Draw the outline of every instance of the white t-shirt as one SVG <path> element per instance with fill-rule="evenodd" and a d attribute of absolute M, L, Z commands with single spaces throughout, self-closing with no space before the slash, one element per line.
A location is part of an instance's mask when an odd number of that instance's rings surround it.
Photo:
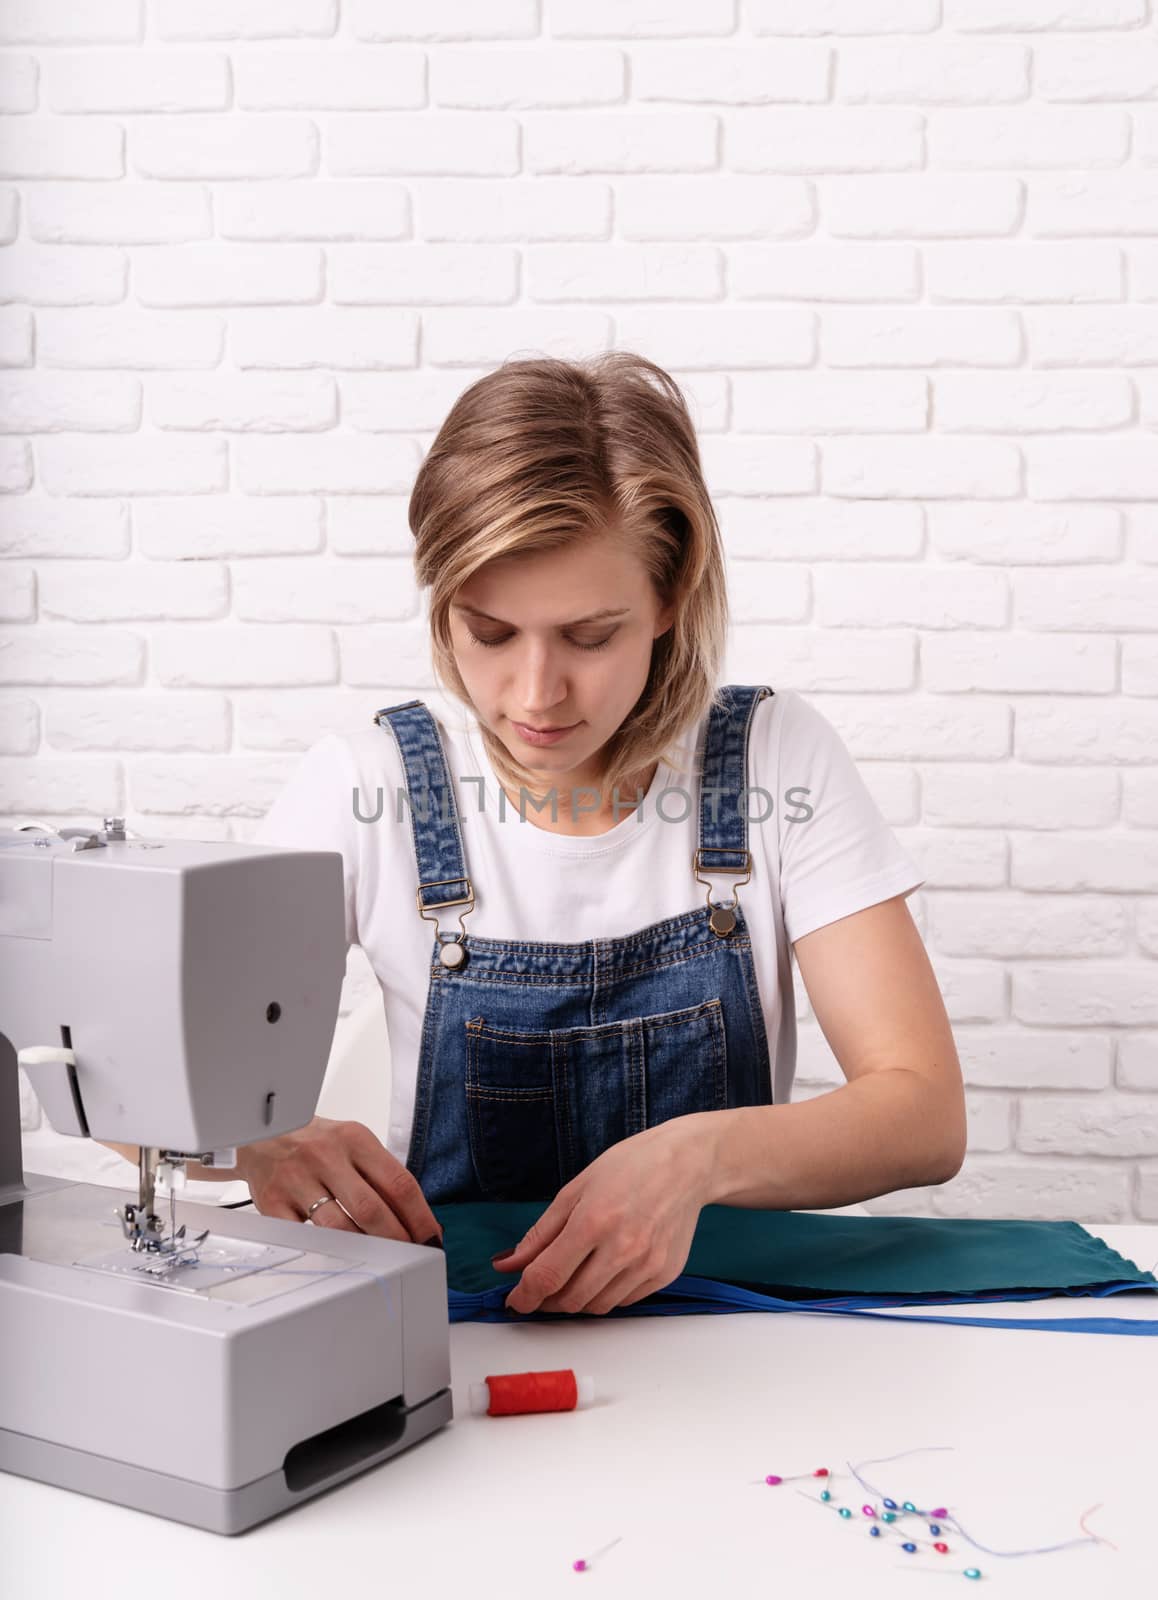
<path fill-rule="evenodd" d="M 790 948 L 805 933 L 922 885 L 924 878 L 886 823 L 833 725 L 794 690 L 778 690 L 757 703 L 751 720 L 748 765 L 751 880 L 737 891 L 749 931 L 770 1052 L 775 1103 L 788 1102 L 795 1072 L 796 1031 Z M 476 720 L 463 709 L 455 725 L 432 710 L 442 735 L 476 905 L 463 922 L 468 937 L 567 942 L 624 935 L 706 904 L 707 889 L 694 878 L 690 862 L 697 844 L 698 792 L 693 759 L 703 739 L 703 720 L 672 755 L 683 769 L 661 762 L 643 803 L 601 836 L 575 837 L 548 832 L 507 799 L 486 756 Z M 406 804 L 397 805 L 406 778 L 394 734 L 372 723 L 362 731 L 326 735 L 314 744 L 256 832 L 260 843 L 339 851 L 344 858 L 348 940 L 361 946 L 381 984 L 391 1056 L 391 1105 L 387 1148 L 404 1162 L 411 1132 L 434 924 L 420 918 L 415 901 L 418 877 Z M 730 899 L 733 880 L 726 874 L 711 874 L 713 903 Z M 458 933 L 459 907 L 437 913 L 443 934 Z M 354 815 L 354 790 L 362 816 L 374 816 L 378 789 L 383 790 L 381 820 L 361 823 Z"/>

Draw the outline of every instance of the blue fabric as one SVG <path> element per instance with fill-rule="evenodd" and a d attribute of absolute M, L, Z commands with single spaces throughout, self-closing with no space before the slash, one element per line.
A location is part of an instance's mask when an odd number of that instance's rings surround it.
<path fill-rule="evenodd" d="M 736 899 L 734 926 L 714 931 L 704 878 L 704 905 L 621 937 L 572 943 L 491 939 L 452 931 L 463 907 L 446 905 L 434 937 L 417 1075 L 414 1121 L 407 1162 L 430 1202 L 547 1200 L 610 1145 L 678 1115 L 772 1102 L 770 1058 L 747 924 Z M 433 919 L 442 900 L 473 900 L 452 787 L 436 722 L 421 700 L 379 711 L 375 719 L 397 739 L 406 777 L 420 901 Z M 702 752 L 699 810 L 700 873 L 723 873 L 710 887 L 724 892 L 748 873 L 748 739 L 754 707 L 773 690 L 765 686 L 728 686 L 709 711 Z M 448 945 L 458 942 L 459 965 L 443 964 Z"/>
<path fill-rule="evenodd" d="M 1001 1318 L 896 1313 L 896 1308 L 1029 1301 L 1062 1296 L 1103 1298 L 1130 1291 L 1154 1295 L 1158 1281 L 1076 1223 L 997 1219 L 863 1218 L 710 1206 L 703 1209 L 685 1272 L 662 1290 L 633 1306 L 616 1308 L 609 1316 L 715 1314 L 745 1311 L 786 1311 L 1009 1328 L 1147 1336 L 1158 1334 L 1158 1316 L 1135 1320 L 1115 1317 Z M 516 1244 L 544 1208 L 540 1205 L 465 1204 L 434 1207 L 446 1237 L 450 1320 L 527 1321 L 502 1304 L 518 1277 L 494 1272 L 489 1257 Z M 535 1318 L 558 1320 L 564 1313 L 532 1313 Z"/>

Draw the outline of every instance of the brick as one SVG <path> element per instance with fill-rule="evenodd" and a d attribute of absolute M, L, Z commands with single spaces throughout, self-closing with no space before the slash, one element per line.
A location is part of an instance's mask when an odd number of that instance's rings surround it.
<path fill-rule="evenodd" d="M 1137 1200 L 1136 1215 L 1143 1220 L 1158 1220 L 1158 1164 L 1152 1167 L 1139 1166 L 1137 1180 Z"/>
<path fill-rule="evenodd" d="M 1137 111 L 1133 118 L 1138 159 L 1142 165 L 1158 165 L 1158 109 Z"/>
<path fill-rule="evenodd" d="M 1129 922 L 1126 908 L 1113 899 L 1085 895 L 1067 898 L 991 891 L 937 894 L 932 905 L 933 939 L 938 952 L 957 957 L 995 958 L 1018 961 L 1028 958 L 1121 956 L 1127 953 Z"/>
<path fill-rule="evenodd" d="M 1035 104 L 1031 107 L 999 110 L 958 110 L 935 112 L 930 116 L 928 133 L 930 165 L 937 169 L 1024 169 L 1116 167 L 1126 161 L 1130 146 L 1130 121 L 1126 113 L 1115 110 L 1052 109 Z"/>
<path fill-rule="evenodd" d="M 943 309 L 881 307 L 863 309 L 837 307 L 825 310 L 821 318 L 823 362 L 830 367 L 916 367 L 969 366 L 992 367 L 1013 366 L 1020 361 L 1023 349 L 1021 326 L 1017 314 L 1001 309 L 947 308 Z"/>
<path fill-rule="evenodd" d="M 336 385 L 332 377 L 320 374 L 286 375 L 282 374 L 217 372 L 204 375 L 157 376 L 148 381 L 148 413 L 151 423 L 162 428 L 209 431 L 281 433 L 326 430 L 337 423 Z"/>
<path fill-rule="evenodd" d="M 61 247 L 19 242 L 3 251 L 3 282 L 0 293 L 6 301 L 25 301 L 34 305 L 60 306 L 115 303 L 126 298 L 127 262 L 124 252 L 114 250 L 82 253 Z"/>
<path fill-rule="evenodd" d="M 611 319 L 601 312 L 584 309 L 552 310 L 518 308 L 480 311 L 454 308 L 432 310 L 423 317 L 423 359 L 436 366 L 475 366 L 501 362 L 511 356 L 541 353 L 575 359 L 611 347 Z"/>
<path fill-rule="evenodd" d="M 44 813 L 93 817 L 118 813 L 123 809 L 119 763 L 96 759 L 72 761 L 54 759 L 39 755 L 33 760 L 18 758 L 0 758 L 0 811 L 32 817 Z"/>
<path fill-rule="evenodd" d="M 0 494 L 22 494 L 31 488 L 33 480 L 33 463 L 31 446 L 27 440 L 0 438 Z"/>
<path fill-rule="evenodd" d="M 326 131 L 327 171 L 337 176 L 424 175 L 470 176 L 512 176 L 519 171 L 519 125 L 515 118 L 498 113 L 459 113 L 439 111 L 413 114 L 402 112 L 388 116 L 352 114 L 330 119 Z"/>
<path fill-rule="evenodd" d="M 910 905 L 935 888 L 1002 888 L 1007 881 L 1005 833 L 999 830 L 988 832 L 979 829 L 923 828 L 912 827 L 903 831 L 901 842 L 920 863 L 927 880 L 927 889 L 910 898 Z"/>
<path fill-rule="evenodd" d="M 801 622 L 807 615 L 810 595 L 809 576 L 805 568 L 785 565 L 731 560 L 727 565 L 729 589 L 733 596 L 733 613 L 736 624 Z"/>
<path fill-rule="evenodd" d="M 787 299 L 811 301 L 917 301 L 921 295 L 917 250 L 910 246 L 883 244 L 833 246 L 813 243 L 739 244 L 728 251 L 730 293 L 737 299 Z"/>
<path fill-rule="evenodd" d="M 1011 1145 L 1013 1102 L 1009 1096 L 984 1093 L 966 1095 L 967 1131 L 967 1147 L 970 1153 L 984 1152 L 993 1153 L 1008 1150 Z"/>
<path fill-rule="evenodd" d="M 406 619 L 418 613 L 419 603 L 410 561 L 365 561 L 324 564 L 311 563 L 305 572 L 297 563 L 267 562 L 240 564 L 234 568 L 234 612 L 241 621 L 280 622 L 292 621 L 348 623 Z"/>
<path fill-rule="evenodd" d="M 204 559 L 311 554 L 321 549 L 323 541 L 322 502 L 302 497 L 273 503 L 268 500 L 213 496 L 186 503 L 163 499 L 154 502 L 144 498 L 133 506 L 138 548 L 147 557 L 170 560 Z"/>
<path fill-rule="evenodd" d="M 1019 711 L 1015 754 L 1022 760 L 1038 763 L 1062 761 L 1072 764 L 1123 765 L 1151 762 L 1158 734 L 1158 705 L 1126 701 L 1110 704 L 1069 703 L 1064 705 L 1030 704 Z"/>
<path fill-rule="evenodd" d="M 1085 694 L 1113 694 L 1117 685 L 1116 645 L 1114 639 L 1068 634 L 1027 639 L 1021 636 L 992 638 L 957 634 L 925 638 L 921 641 L 923 686 L 933 694 L 990 692 L 996 694 L 1030 693 Z"/>
<path fill-rule="evenodd" d="M 1134 366 L 1158 363 L 1158 308 L 1131 306 L 1120 308 L 1096 308 L 1072 312 L 1064 310 L 1027 312 L 1025 316 L 1030 357 L 1033 365 L 1043 367 L 1072 366 Z"/>
<path fill-rule="evenodd" d="M 123 504 L 52 499 L 27 496 L 6 506 L 0 527 L 0 557 L 49 559 L 60 557 L 83 557 L 87 559 L 117 559 L 127 554 L 130 542 L 127 509 Z"/>
<path fill-rule="evenodd" d="M 1128 378 L 1109 374 L 1083 374 L 1079 375 L 958 373 L 938 375 L 933 384 L 933 424 L 941 432 L 1025 433 L 1096 432 L 1128 426 L 1134 419 L 1134 394 Z"/>
<path fill-rule="evenodd" d="M 41 573 L 41 603 L 46 616 L 84 622 L 154 620 L 204 620 L 224 616 L 228 606 L 227 576 L 225 567 L 200 563 L 121 563 L 95 568 L 87 562 L 61 563 Z"/>
<path fill-rule="evenodd" d="M 752 433 L 830 434 L 852 432 L 923 432 L 927 425 L 927 381 L 917 374 L 791 373 L 737 372 L 732 378 L 733 409 L 732 424 L 738 431 Z"/>
<path fill-rule="evenodd" d="M 237 106 L 244 110 L 377 110 L 418 108 L 426 102 L 426 69 L 423 51 L 395 47 L 379 51 L 363 44 L 352 48 L 333 48 L 322 51 L 239 52 L 233 65 Z"/>
<path fill-rule="evenodd" d="M 0 186 L 0 244 L 9 245 L 15 240 L 19 226 L 20 196 L 15 186 Z"/>
<path fill-rule="evenodd" d="M 972 1088 L 999 1088 L 1017 1090 L 1061 1089 L 1094 1091 L 1108 1087 L 1111 1080 L 1112 1039 L 1108 1036 L 1050 1030 L 1043 1034 L 996 1028 L 957 1029 L 955 1036 L 966 1084 Z"/>
<path fill-rule="evenodd" d="M 1132 1027 L 1158 1024 L 1158 987 L 1154 982 L 1153 962 L 1120 960 L 1115 962 L 1058 962 L 1048 966 L 1019 965 L 1012 973 L 1014 1017 L 1030 1024 Z"/>
<path fill-rule="evenodd" d="M 1103 30 L 1114 27 L 1131 28 L 1146 21 L 1147 13 L 1146 0 L 945 0 L 945 23 L 957 32 L 982 32 L 1060 30 Z"/>
<path fill-rule="evenodd" d="M 341 630 L 340 641 L 343 682 L 349 685 L 371 689 L 380 697 L 379 705 L 389 705 L 393 701 L 383 689 L 384 673 L 388 670 L 394 691 L 429 690 L 435 687 L 430 652 L 429 630 L 424 621 L 367 626 Z"/>
<path fill-rule="evenodd" d="M 69 43 L 99 44 L 137 41 L 141 30 L 141 0 L 103 0 L 99 7 L 78 9 L 73 0 L 6 0 L 0 19 L 0 44 L 20 43 L 50 45 Z"/>
<path fill-rule="evenodd" d="M 555 37 L 697 37 L 732 33 L 735 25 L 735 0 L 668 0 L 662 5 L 619 0 L 545 0 L 545 19 L 549 32 Z"/>
<path fill-rule="evenodd" d="M 902 41 L 848 44 L 841 49 L 837 64 L 836 100 L 849 103 L 961 104 L 966 105 L 1025 100 L 1029 93 L 1029 51 L 1023 46 L 955 41 L 948 43 Z"/>
<path fill-rule="evenodd" d="M 111 496 L 146 494 L 206 494 L 225 488 L 228 478 L 227 448 L 223 441 L 213 438 L 170 439 L 162 436 L 139 434 L 129 437 L 83 438 L 47 437 L 39 446 L 40 475 L 49 494 Z"/>
<path fill-rule="evenodd" d="M 417 357 L 418 319 L 414 312 L 399 310 L 367 312 L 342 308 L 317 307 L 306 310 L 240 312 L 231 319 L 230 343 L 234 362 L 240 368 L 307 369 L 315 367 L 350 370 L 415 366 Z"/>
<path fill-rule="evenodd" d="M 930 302 L 996 302 L 1081 304 L 1123 299 L 1122 255 L 1117 246 L 1108 244 L 1084 244 L 1071 240 L 1060 246 L 1033 244 L 1019 240 L 999 243 L 929 245 L 923 254 Z"/>
<path fill-rule="evenodd" d="M 1158 1035 L 1142 1034 L 1123 1034 L 1118 1038 L 1118 1055 L 1115 1080 L 1118 1088 L 1136 1091 L 1158 1091 Z"/>
<path fill-rule="evenodd" d="M 144 656 L 142 640 L 130 632 L 106 626 L 96 628 L 40 626 L 33 630 L 16 627 L 0 632 L 0 683 L 19 685 L 91 685 L 134 684 L 139 682 Z"/>
<path fill-rule="evenodd" d="M 763 104 L 825 102 L 829 99 L 830 50 L 809 43 L 763 45 L 745 41 L 720 45 L 701 45 L 689 50 L 686 44 L 637 46 L 631 53 L 631 97 L 636 101 L 666 101 L 715 104 Z"/>
<path fill-rule="evenodd" d="M 746 0 L 745 21 L 756 35 L 824 36 L 829 35 L 844 36 L 930 32 L 940 26 L 940 0 Z"/>
<path fill-rule="evenodd" d="M 705 477 L 711 494 L 756 495 L 776 494 L 791 495 L 815 493 L 818 485 L 817 452 L 812 440 L 794 439 L 770 440 L 766 435 L 750 436 L 730 434 L 702 440 L 699 448 Z"/>
<path fill-rule="evenodd" d="M 959 440 L 925 437 L 919 440 L 879 437 L 826 440 L 823 449 L 822 482 L 827 493 L 858 498 L 866 497 L 1011 499 L 1021 493 L 1020 455 L 1016 447 L 1001 440 Z M 946 573 L 951 585 L 963 583 L 963 574 Z M 931 587 L 935 574 L 924 573 L 920 582 Z M 881 573 L 891 588 L 897 575 Z"/>
<path fill-rule="evenodd" d="M 1158 695 L 1158 634 L 1153 637 L 1123 640 L 1122 669 L 1122 691 L 1128 695 Z"/>
<path fill-rule="evenodd" d="M 289 452 L 281 439 L 251 436 L 241 439 L 236 446 L 238 482 L 246 494 L 346 493 L 398 493 L 410 488 L 419 464 L 419 450 L 413 439 L 384 437 L 372 439 L 334 434 L 298 438 Z"/>
<path fill-rule="evenodd" d="M 532 49 L 443 45 L 430 56 L 431 97 L 437 105 L 467 109 L 525 109 L 616 104 L 624 99 L 626 83 L 625 58 L 620 50 L 600 47 L 539 45 Z M 634 94 L 639 97 L 638 83 L 634 84 Z"/>
<path fill-rule="evenodd" d="M 245 757 L 235 753 L 223 757 L 173 756 L 163 759 L 141 759 L 128 769 L 128 786 L 131 806 L 146 814 L 229 817 L 262 817 L 284 786 L 293 768 L 289 762 L 275 757 Z"/>
<path fill-rule="evenodd" d="M 929 826 L 995 827 L 1057 830 L 1067 828 L 1093 829 L 1112 826 L 1117 820 L 1117 779 L 1115 773 L 1052 769 L 1040 770 L 1006 767 L 996 768 L 961 764 L 928 770 L 924 773 L 924 823 Z M 1021 1021 L 1050 1020 L 1024 1016 Z"/>
<path fill-rule="evenodd" d="M 68 183 L 28 186 L 25 192 L 28 230 L 33 238 L 50 243 L 151 244 L 178 243 L 210 237 L 212 229 L 209 193 L 205 187 L 183 184 L 142 183 L 129 179 L 115 185 Z"/>
<path fill-rule="evenodd" d="M 354 688 L 297 690 L 291 698 L 282 693 L 236 692 L 231 696 L 237 721 L 238 748 L 281 752 L 304 751 L 329 732 L 355 732 L 366 727 L 377 705 L 373 697 Z"/>
<path fill-rule="evenodd" d="M 722 306 L 709 308 L 693 307 L 685 310 L 631 309 L 616 316 L 617 345 L 638 351 L 668 367 L 691 370 L 728 368 L 807 367 L 815 361 L 816 349 L 814 313 L 804 309 L 761 308 Z"/>
<path fill-rule="evenodd" d="M 1081 1221 L 1109 1224 L 1130 1219 L 1129 1171 L 1092 1163 L 1056 1162 L 1044 1157 L 1018 1162 L 983 1155 L 969 1158 L 961 1174 L 932 1192 L 934 1214 L 946 1217 Z"/>
<path fill-rule="evenodd" d="M 336 682 L 336 655 L 332 631 L 324 627 L 288 624 L 272 627 L 232 625 L 155 629 L 152 638 L 152 659 L 157 681 L 168 687 L 284 687 L 330 684 Z"/>
<path fill-rule="evenodd" d="M 0 368 L 31 367 L 33 360 L 33 314 L 25 307 L 0 309 Z"/>
<path fill-rule="evenodd" d="M 1012 710 L 1000 704 L 975 700 L 961 706 L 953 719 L 946 719 L 943 706 L 934 700 L 878 701 L 856 694 L 848 696 L 811 696 L 812 703 L 833 722 L 854 759 L 870 761 L 1001 760 L 1009 755 Z"/>
<path fill-rule="evenodd" d="M 486 368 L 467 371 L 457 369 L 347 374 L 339 379 L 343 424 L 360 431 L 393 432 L 438 431 L 455 402 L 470 385 L 485 374 Z"/>
<path fill-rule="evenodd" d="M 614 301 L 718 299 L 722 293 L 722 262 L 719 251 L 708 245 L 637 245 L 617 244 L 535 245 L 525 251 L 528 296 L 535 301 L 602 300 Z"/>
<path fill-rule="evenodd" d="M 405 244 L 401 245 L 353 245 L 332 249 L 329 254 L 329 298 L 337 304 L 493 304 L 512 303 L 518 296 L 519 263 L 516 249 L 501 245 L 455 245 Z"/>
<path fill-rule="evenodd" d="M 902 627 L 945 628 L 974 627 L 1000 628 L 1005 622 L 1007 606 L 1007 579 L 999 572 L 891 566 L 872 569 L 850 563 L 833 566 L 815 575 L 816 592 L 815 619 L 822 626 Z"/>
<path fill-rule="evenodd" d="M 911 689 L 916 686 L 915 645 L 911 637 L 844 629 L 839 634 L 815 627 L 777 629 L 777 655 L 778 675 L 772 682 L 786 681 L 806 692 L 825 689 L 863 692 Z M 727 668 L 722 681 L 765 682 L 768 669 L 766 633 L 761 629 L 733 630 L 728 646 Z M 791 508 L 791 502 L 784 501 L 783 508 Z"/>
<path fill-rule="evenodd" d="M 352 496 L 335 497 L 329 504 L 327 514 L 327 545 L 333 553 L 345 556 L 413 556 L 413 540 L 408 524 L 408 495 L 386 496 L 376 495 L 364 497 Z"/>
<path fill-rule="evenodd" d="M 36 58 L 30 55 L 9 54 L 0 60 L 0 113 L 27 113 L 35 110 L 37 103 L 39 66 Z"/>
<path fill-rule="evenodd" d="M 226 110 L 230 99 L 229 65 L 226 56 L 204 53 L 162 51 L 137 47 L 130 51 L 107 50 L 59 53 L 45 58 L 42 64 L 44 98 L 47 109 L 59 113 L 171 113 Z"/>
<path fill-rule="evenodd" d="M 334 35 L 338 20 L 338 0 L 277 0 L 277 4 L 252 4 L 238 7 L 235 0 L 153 0 L 153 25 L 159 38 L 170 40 L 302 38 L 326 38 Z"/>
<path fill-rule="evenodd" d="M 489 0 L 485 8 L 480 8 L 474 0 L 429 0 L 420 8 L 402 8 L 394 0 L 351 0 L 347 8 L 354 37 L 370 41 L 408 39 L 439 40 L 531 37 L 539 32 L 538 0 Z"/>
<path fill-rule="evenodd" d="M 418 235 L 429 240 L 442 240 L 526 242 L 556 239 L 608 238 L 611 226 L 611 191 L 605 184 L 575 179 L 539 179 L 499 186 L 479 181 L 447 179 L 431 184 L 415 184 Z"/>
<path fill-rule="evenodd" d="M 965 962 L 944 958 L 937 961 L 937 977 L 949 1018 L 953 1024 L 1004 1021 L 1007 1015 L 1005 975 L 1001 969 L 990 963 Z"/>
<path fill-rule="evenodd" d="M 1067 1155 L 1150 1156 L 1158 1145 L 1158 1097 L 1122 1097 L 1113 1094 L 1075 1098 L 1062 1096 L 1022 1100 L 1017 1145 L 1026 1152 Z"/>
<path fill-rule="evenodd" d="M 1037 175 L 1028 178 L 1025 232 L 1032 236 L 1065 238 L 1086 235 L 1158 235 L 1158 174 L 1140 170 L 1120 173 L 1072 173 L 1061 176 Z"/>
<path fill-rule="evenodd" d="M 1158 776 L 1144 771 L 1127 772 L 1122 775 L 1122 822 L 1129 826 L 1154 828 L 1158 817 Z"/>
<path fill-rule="evenodd" d="M 1110 632 L 1133 629 L 1150 633 L 1158 599 L 1158 573 L 1137 573 L 1126 568 L 1111 570 L 1089 566 L 1085 570 L 1019 574 L 1014 602 L 1014 623 L 1037 629 L 1071 629 L 1075 632 Z"/>
<path fill-rule="evenodd" d="M 1068 438 L 1064 441 L 1037 440 L 1026 443 L 1028 490 L 1031 498 L 1045 500 L 1158 500 L 1158 453 L 1152 441 L 1133 438 L 1082 439 Z"/>
<path fill-rule="evenodd" d="M 922 509 L 918 504 L 867 501 L 855 504 L 821 498 L 777 505 L 774 530 L 771 526 L 766 508 L 742 499 L 721 498 L 715 506 L 727 550 L 735 556 L 764 558 L 775 553 L 776 559 L 809 561 L 863 559 L 868 552 L 874 560 L 919 558 L 924 541 Z"/>
<path fill-rule="evenodd" d="M 1095 892 L 1129 894 L 1158 890 L 1158 838 L 1113 831 L 1095 839 L 1080 833 L 1027 834 L 1013 837 L 1010 881 L 1017 887 L 1036 892 Z"/>
<path fill-rule="evenodd" d="M 283 244 L 272 247 L 206 243 L 158 249 L 140 255 L 135 263 L 134 286 L 137 301 L 148 308 L 315 304 L 321 300 L 325 284 L 322 250 L 312 246 Z"/>
<path fill-rule="evenodd" d="M 524 163 L 529 172 L 578 174 L 707 171 L 716 167 L 719 137 L 717 116 L 701 111 L 658 112 L 610 111 L 593 117 L 584 112 L 532 113 L 523 118 Z"/>
<path fill-rule="evenodd" d="M 0 132 L 0 177 L 25 179 L 111 179 L 124 175 L 124 132 L 119 125 L 108 123 L 80 126 L 60 123 L 44 118 L 5 117 Z"/>
<path fill-rule="evenodd" d="M 57 432 L 61 431 L 124 432 L 137 429 L 141 416 L 140 380 L 115 374 L 70 375 L 66 378 L 40 372 L 0 377 L 0 431 L 20 433 Z"/>
<path fill-rule="evenodd" d="M 867 172 L 855 181 L 836 177 L 825 185 L 824 207 L 828 232 L 832 237 L 869 238 L 964 238 L 1011 235 L 1018 227 L 1022 216 L 1022 185 L 1018 179 L 1003 175 L 899 174 Z"/>
<path fill-rule="evenodd" d="M 3 582 L 0 586 L 0 620 L 10 622 L 32 621 L 36 614 L 36 579 L 33 569 L 18 567 L 10 564 L 2 571 Z"/>
<path fill-rule="evenodd" d="M 1034 86 L 1036 97 L 1048 101 L 1076 102 L 1117 101 L 1148 98 L 1158 92 L 1158 45 L 1135 38 L 1126 49 L 1120 40 L 1053 39 L 1038 41 L 1035 46 Z"/>
<path fill-rule="evenodd" d="M 405 184 L 327 178 L 324 183 L 305 185 L 298 183 L 232 184 L 217 195 L 219 235 L 226 240 L 389 240 L 405 238 L 409 231 L 409 201 Z"/>
<path fill-rule="evenodd" d="M 73 694 L 60 697 L 50 695 L 45 706 L 45 741 L 50 749 L 66 751 L 224 751 L 229 748 L 230 722 L 228 701 L 225 695 L 187 691 L 179 695 L 132 690 L 126 692 Z"/>
<path fill-rule="evenodd" d="M 798 178 L 756 178 L 714 174 L 696 177 L 628 177 L 616 183 L 616 228 L 626 240 L 701 239 L 714 244 L 728 240 L 794 238 L 810 232 L 816 227 L 816 210 L 810 185 Z"/>
<path fill-rule="evenodd" d="M 37 350 L 40 367 L 76 369 L 132 368 L 136 369 L 201 368 L 217 366 L 222 358 L 224 329 L 220 318 L 201 312 L 159 315 L 120 307 L 113 311 L 80 309 L 54 310 L 41 313 L 37 320 Z"/>
<path fill-rule="evenodd" d="M 222 117 L 193 115 L 136 123 L 132 129 L 131 164 L 136 176 L 164 179 L 270 179 L 309 176 L 317 170 L 319 141 L 316 126 L 304 117 L 249 115 L 237 113 Z"/>
<path fill-rule="evenodd" d="M 1088 562 L 1114 562 L 1120 559 L 1123 541 L 1122 511 L 1109 507 L 1020 504 L 1009 506 L 996 504 L 940 505 L 929 507 L 930 546 L 941 558 L 1010 565 L 1064 565 Z"/>
<path fill-rule="evenodd" d="M 862 110 L 827 106 L 823 108 L 739 110 L 728 118 L 724 132 L 724 165 L 735 172 L 814 173 L 877 173 L 918 168 L 923 160 L 922 122 L 919 114 L 903 110 L 882 109 Z"/>
<path fill-rule="evenodd" d="M 35 753 L 39 739 L 39 706 L 31 697 L 0 693 L 0 752 L 11 755 L 29 755 Z"/>

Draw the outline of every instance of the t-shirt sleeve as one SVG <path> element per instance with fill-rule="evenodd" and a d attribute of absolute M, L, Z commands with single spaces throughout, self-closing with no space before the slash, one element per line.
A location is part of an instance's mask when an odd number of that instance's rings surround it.
<path fill-rule="evenodd" d="M 310 747 L 254 832 L 254 843 L 341 853 L 343 861 L 347 945 L 358 942 L 357 884 L 359 875 L 361 841 L 353 812 L 352 793 L 357 781 L 353 758 L 340 737 L 328 733 Z"/>
<path fill-rule="evenodd" d="M 822 713 L 793 691 L 787 691 L 782 706 L 779 762 L 780 880 L 785 929 L 790 944 L 822 926 L 897 895 L 908 895 L 926 881 L 916 864 L 904 850 L 881 813 L 835 727 Z"/>

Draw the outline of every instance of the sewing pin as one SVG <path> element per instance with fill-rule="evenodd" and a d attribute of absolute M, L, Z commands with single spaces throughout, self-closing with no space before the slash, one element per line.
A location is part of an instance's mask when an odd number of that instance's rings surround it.
<path fill-rule="evenodd" d="M 621 1541 L 623 1536 L 619 1536 L 603 1547 L 592 1556 L 575 1560 L 572 1564 L 573 1570 L 577 1572 L 587 1571 L 594 1562 Z"/>

